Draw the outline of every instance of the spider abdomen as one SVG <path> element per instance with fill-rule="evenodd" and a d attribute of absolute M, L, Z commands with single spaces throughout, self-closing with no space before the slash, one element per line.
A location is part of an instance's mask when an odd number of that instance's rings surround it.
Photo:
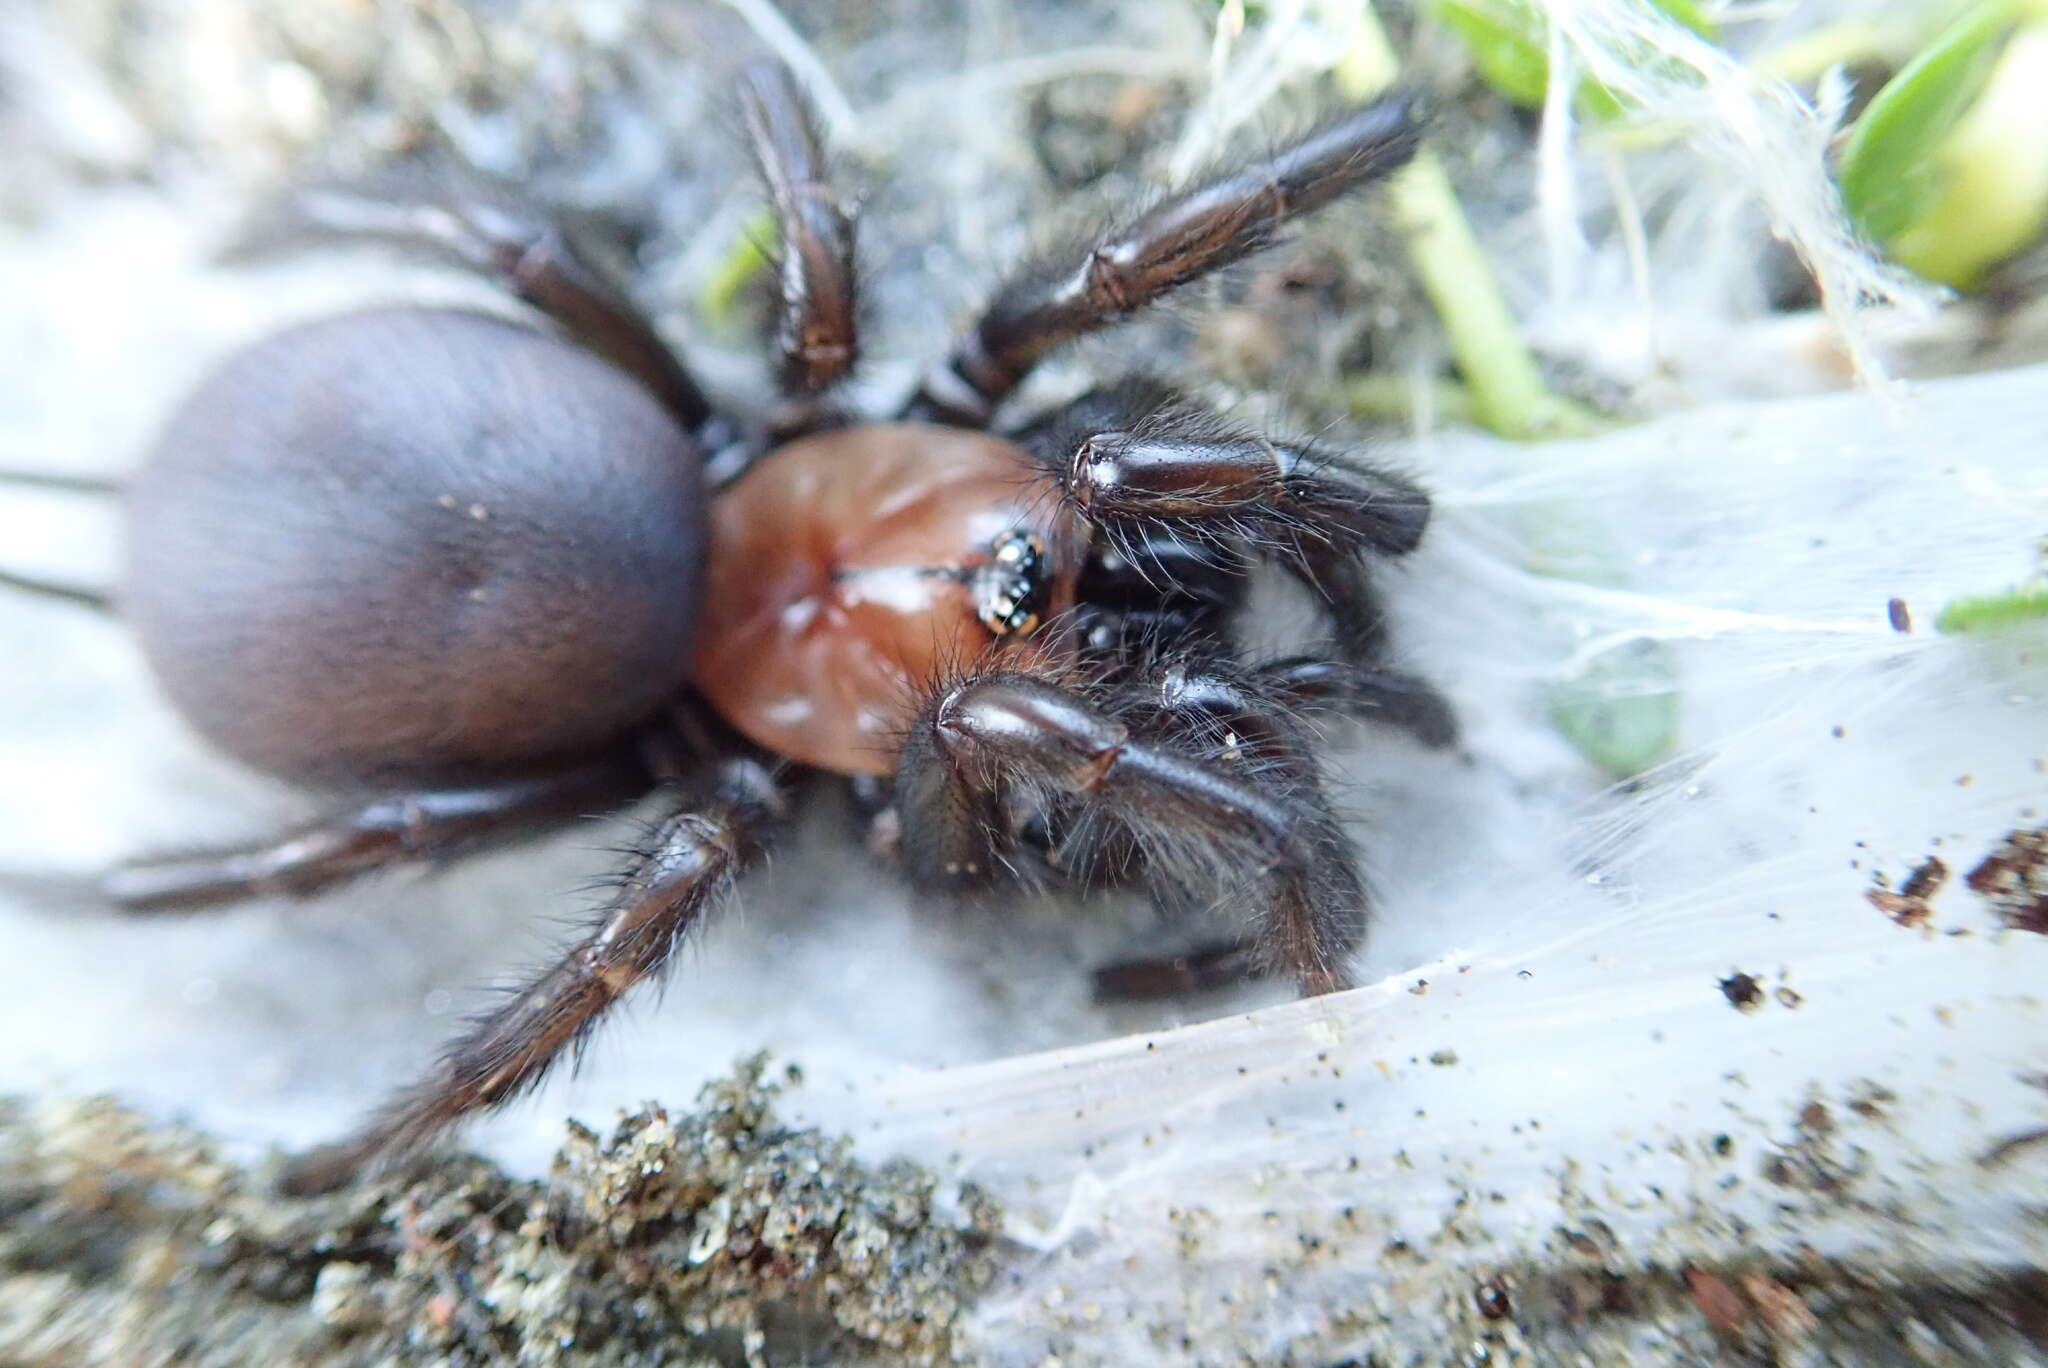
<path fill-rule="evenodd" d="M 708 612 L 697 653 L 696 681 L 727 721 L 756 742 L 802 763 L 847 774 L 892 774 L 903 733 L 933 681 L 967 667 L 1003 637 L 1020 638 L 1071 604 L 1081 545 L 1072 518 L 1022 450 L 985 432 L 907 423 L 863 425 L 810 436 L 784 446 L 759 462 L 713 506 Z"/>
<path fill-rule="evenodd" d="M 588 352 L 533 329 L 474 312 L 404 308 L 357 312 L 271 335 L 225 363 L 177 410 L 132 488 L 123 604 L 162 687 L 203 735 L 236 758 L 284 779 L 326 786 L 453 782 L 541 765 L 602 743 L 646 717 L 685 680 L 702 587 L 704 496 L 696 444 L 640 384 Z"/>

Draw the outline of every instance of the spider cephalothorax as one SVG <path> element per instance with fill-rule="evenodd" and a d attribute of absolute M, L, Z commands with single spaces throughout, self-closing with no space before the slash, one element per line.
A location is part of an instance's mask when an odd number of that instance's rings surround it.
<path fill-rule="evenodd" d="M 651 327 L 546 218 L 503 198 L 322 189 L 292 199 L 301 230 L 435 249 L 494 276 L 552 321 L 552 330 L 454 309 L 388 308 L 320 320 L 267 338 L 225 363 L 174 415 L 133 486 L 123 609 L 163 687 L 190 723 L 229 754 L 298 785 L 349 795 L 333 816 L 271 842 L 120 867 L 100 880 L 100 895 L 133 911 L 202 906 L 260 894 L 306 895 L 384 863 L 458 853 L 665 789 L 667 809 L 585 936 L 452 1044 L 443 1062 L 344 1144 L 296 1170 L 300 1185 L 321 1186 L 531 1087 L 626 992 L 664 965 L 682 935 L 755 859 L 802 773 L 852 778 L 887 819 L 901 867 L 919 885 L 963 890 L 1025 871 L 1083 886 L 1136 882 L 1171 901 L 1236 897 L 1260 914 L 1249 946 L 1103 971 L 1106 988 L 1149 991 L 1260 967 L 1291 973 L 1308 993 L 1341 988 L 1366 915 L 1354 851 L 1325 800 L 1308 713 L 1376 714 L 1437 745 L 1451 739 L 1450 713 L 1430 687 L 1376 664 L 1383 628 L 1364 562 L 1416 547 L 1430 504 L 1413 484 L 1314 444 L 1284 442 L 1227 422 L 1152 381 L 1126 378 L 995 434 L 988 423 L 1041 355 L 1267 243 L 1279 225 L 1397 168 L 1417 146 L 1417 119 L 1401 96 L 1345 112 L 1276 153 L 1174 195 L 1082 247 L 1018 273 L 892 421 L 848 421 L 825 397 L 857 360 L 851 216 L 827 181 L 813 124 L 786 72 L 761 65 L 741 80 L 741 106 L 782 230 L 775 337 L 785 404 L 759 424 L 718 412 Z M 1328 657 L 1246 661 L 1232 643 L 1249 576 L 1270 560 L 1321 600 L 1334 644 Z"/>

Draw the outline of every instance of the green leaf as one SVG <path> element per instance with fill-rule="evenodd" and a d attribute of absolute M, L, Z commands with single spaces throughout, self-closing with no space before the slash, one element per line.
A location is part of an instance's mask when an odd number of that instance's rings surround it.
<path fill-rule="evenodd" d="M 1598 654 L 1575 677 L 1551 685 L 1548 698 L 1551 719 L 1562 735 L 1583 755 L 1618 780 L 1640 774 L 1669 756 L 1677 743 L 1679 699 L 1675 663 L 1666 645 L 1650 638 L 1638 638 Z"/>
<path fill-rule="evenodd" d="M 1548 82 L 1548 63 L 1542 19 L 1533 9 L 1516 4 L 1467 3 L 1463 0 L 1440 0 L 1431 8 L 1436 18 L 1462 39 L 1480 76 L 1510 101 L 1525 108 L 1539 108 L 1544 101 Z"/>
<path fill-rule="evenodd" d="M 1923 218 L 1940 197 L 1946 172 L 1936 152 L 1978 98 L 2015 23 L 2013 6 L 1995 1 L 1973 7 L 1881 89 L 1853 126 L 1840 162 L 1839 179 L 1845 205 L 1855 224 L 1874 241 L 1888 244 Z"/>
<path fill-rule="evenodd" d="M 2026 623 L 2048 619 L 2048 584 L 2030 583 L 1999 593 L 1958 598 L 1950 601 L 1940 609 L 1935 622 L 1936 631 L 1946 634 L 1992 634 Z"/>
<path fill-rule="evenodd" d="M 1619 780 L 1632 777 L 1667 759 L 1677 744 L 1680 699 L 1676 661 L 1668 645 L 1646 635 L 1617 642 L 1584 661 L 1573 675 L 1546 684 L 1542 695 L 1553 725 L 1579 753 Z M 1569 506 L 1551 505 L 1528 510 L 1523 517 L 1524 565 L 1532 573 L 1579 584 L 1627 589 L 1632 579 L 1626 558 L 1604 529 Z"/>
<path fill-rule="evenodd" d="M 1547 98 L 1549 31 L 1547 16 L 1530 0 L 1433 0 L 1430 13 L 1463 41 L 1481 78 L 1516 105 L 1539 109 Z M 1575 93 L 1580 108 L 1587 116 L 1607 121 L 1621 116 L 1628 108 L 1616 92 L 1585 79 Z M 1716 36 L 1712 21 L 1690 0 L 1643 0 L 1645 8 L 1661 13 L 1710 40 Z"/>
<path fill-rule="evenodd" d="M 1656 0 L 1654 7 L 1701 37 L 1710 41 L 1718 41 L 1718 28 L 1703 9 L 1687 0 Z"/>

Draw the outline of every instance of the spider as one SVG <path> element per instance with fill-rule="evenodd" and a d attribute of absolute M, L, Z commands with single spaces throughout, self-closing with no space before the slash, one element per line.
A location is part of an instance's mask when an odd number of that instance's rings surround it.
<path fill-rule="evenodd" d="M 1285 222 L 1378 180 L 1414 154 L 1421 125 L 1406 94 L 1348 110 L 1264 159 L 1224 169 L 1079 245 L 1016 272 L 893 418 L 850 418 L 832 398 L 859 358 L 853 212 L 829 181 L 815 119 L 790 73 L 763 62 L 743 71 L 735 95 L 778 225 L 777 414 L 751 421 L 719 412 L 657 332 L 557 223 L 510 197 L 449 189 L 305 188 L 289 198 L 298 231 L 439 252 L 497 281 L 542 316 L 527 323 L 455 308 L 383 307 L 328 317 L 269 336 L 224 362 L 174 413 L 131 486 L 121 609 L 165 694 L 194 729 L 231 758 L 337 803 L 329 815 L 271 840 L 118 866 L 97 879 L 97 896 L 138 914 L 318 892 L 384 865 L 455 856 L 662 793 L 660 811 L 583 934 L 451 1042 L 439 1063 L 346 1138 L 297 1162 L 286 1183 L 305 1192 L 336 1185 L 532 1088 L 629 990 L 656 974 L 766 848 L 807 775 L 850 780 L 912 885 L 960 897 L 1017 878 L 1145 888 L 1163 905 L 1233 899 L 1257 912 L 1249 942 L 1101 971 L 1105 991 L 1156 992 L 1259 970 L 1291 973 L 1307 995 L 1345 988 L 1367 903 L 1355 856 L 1324 791 L 1310 721 L 1321 710 L 1377 717 L 1444 746 L 1455 724 L 1435 689 L 1380 664 L 1384 624 L 1364 563 L 1418 546 L 1430 500 L 1409 481 L 1324 448 L 1247 431 L 1147 378 L 1122 379 L 996 433 L 991 419 L 1042 356 L 1266 245 Z M 1319 599 L 1334 643 L 1326 656 L 1249 660 L 1232 642 L 1254 571 L 1279 564 Z"/>

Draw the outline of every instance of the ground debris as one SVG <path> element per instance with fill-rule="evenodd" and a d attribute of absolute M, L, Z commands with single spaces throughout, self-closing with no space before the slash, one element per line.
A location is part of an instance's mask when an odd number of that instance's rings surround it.
<path fill-rule="evenodd" d="M 1990 900 L 2008 928 L 2048 935 L 2048 827 L 2012 830 L 1966 877 L 1967 886 Z"/>
<path fill-rule="evenodd" d="M 1954 1271 L 1953 1278 L 1884 1273 L 1827 1259 L 1808 1251 L 1777 1257 L 1756 1254 L 1700 1263 L 1668 1264 L 1605 1253 L 1494 1267 L 1480 1289 L 1513 1286 L 1513 1299 L 1492 1301 L 1445 1289 L 1438 1298 L 1402 1299 L 1398 1312 L 1334 1317 L 1326 1329 L 1274 1352 L 1211 1361 L 1328 1368 L 1335 1364 L 1400 1364 L 1408 1368 L 1549 1368 L 1567 1364 L 1593 1368 L 1653 1368 L 1716 1364 L 1716 1368 L 1816 1368 L 1820 1365 L 1889 1364 L 1946 1368 L 1967 1364 L 2037 1364 L 2048 1347 L 2048 1275 L 2027 1266 Z"/>
<path fill-rule="evenodd" d="M 1719 981 L 1718 987 L 1729 1004 L 1742 1011 L 1753 1012 L 1763 1005 L 1765 997 L 1757 976 L 1736 969 L 1726 978 Z"/>
<path fill-rule="evenodd" d="M 778 1122 L 758 1056 L 704 1091 L 694 1112 L 673 1116 L 654 1108 L 626 1118 L 607 1139 L 575 1126 L 548 1182 L 514 1180 L 478 1158 L 452 1156 L 422 1164 L 412 1174 L 313 1199 L 274 1196 L 270 1172 L 226 1164 L 202 1136 L 153 1125 L 110 1102 L 0 1103 L 0 1362 L 215 1365 L 498 1364 L 592 1366 L 782 1361 L 772 1348 L 787 1338 L 843 1362 L 931 1363 L 949 1361 L 956 1321 L 994 1271 L 995 1206 L 971 1187 L 941 1198 L 932 1177 L 904 1163 L 874 1168 L 849 1157 L 846 1141 Z"/>
<path fill-rule="evenodd" d="M 1946 882 L 1949 872 L 1947 865 L 1937 857 L 1932 855 L 1913 869 L 1896 892 L 1877 886 L 1866 891 L 1866 899 L 1903 927 L 1927 927 L 1933 914 L 1931 899 Z"/>

